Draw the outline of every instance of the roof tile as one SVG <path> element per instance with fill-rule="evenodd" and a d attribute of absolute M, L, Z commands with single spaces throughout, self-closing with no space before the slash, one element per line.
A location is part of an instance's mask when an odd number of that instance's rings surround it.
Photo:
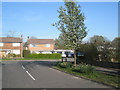
<path fill-rule="evenodd" d="M 11 42 L 9 43 L 14 42 L 15 43 L 22 42 L 22 39 L 17 37 L 0 37 L 0 42 L 5 42 L 3 43 Z"/>
<path fill-rule="evenodd" d="M 30 39 L 26 42 L 29 44 L 54 44 L 54 40 L 52 39 Z"/>

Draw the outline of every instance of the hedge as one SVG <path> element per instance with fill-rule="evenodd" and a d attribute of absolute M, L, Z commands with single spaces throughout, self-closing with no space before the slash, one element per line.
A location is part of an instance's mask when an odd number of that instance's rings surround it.
<path fill-rule="evenodd" d="M 36 59 L 34 58 L 39 59 L 61 59 L 61 54 L 55 53 L 53 54 L 30 54 L 25 58 L 33 58 Z"/>

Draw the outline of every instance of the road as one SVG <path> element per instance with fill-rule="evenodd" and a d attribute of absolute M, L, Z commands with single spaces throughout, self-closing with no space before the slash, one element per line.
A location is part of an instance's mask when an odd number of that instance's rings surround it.
<path fill-rule="evenodd" d="M 87 80 L 70 75 L 59 71 L 51 68 L 51 66 L 55 64 L 55 62 L 49 61 L 4 61 L 2 67 L 2 88 L 110 88 L 110 87 Z"/>

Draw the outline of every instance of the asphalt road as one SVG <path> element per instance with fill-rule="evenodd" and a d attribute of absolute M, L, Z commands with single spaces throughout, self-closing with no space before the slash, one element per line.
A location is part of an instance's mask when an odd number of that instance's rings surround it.
<path fill-rule="evenodd" d="M 2 67 L 2 88 L 110 88 L 110 87 L 87 80 L 81 78 L 75 77 L 73 76 L 59 71 L 51 68 L 51 66 L 55 64 L 55 62 L 45 61 L 4 61 Z"/>

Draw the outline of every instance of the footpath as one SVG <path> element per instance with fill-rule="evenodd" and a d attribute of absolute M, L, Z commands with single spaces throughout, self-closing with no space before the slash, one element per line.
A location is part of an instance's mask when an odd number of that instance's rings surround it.
<path fill-rule="evenodd" d="M 96 67 L 96 70 L 110 75 L 116 75 L 120 76 L 119 74 L 120 70 L 120 69 L 107 68 L 100 67 Z"/>

